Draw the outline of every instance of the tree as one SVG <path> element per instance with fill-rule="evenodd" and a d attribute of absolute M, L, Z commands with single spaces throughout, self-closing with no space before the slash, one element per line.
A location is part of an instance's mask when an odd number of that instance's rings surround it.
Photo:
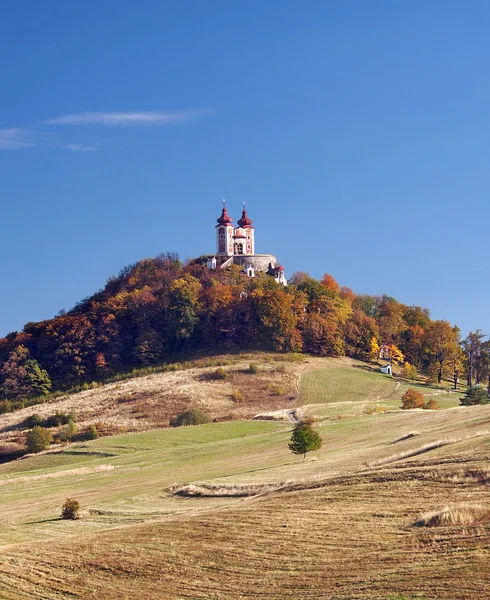
<path fill-rule="evenodd" d="M 396 346 L 396 345 L 392 344 L 388 346 L 388 353 L 389 359 L 391 363 L 396 365 L 403 362 L 404 360 L 404 356 L 400 349 Z"/>
<path fill-rule="evenodd" d="M 403 394 L 402 399 L 402 404 L 401 408 L 404 410 L 407 410 L 425 407 L 425 398 L 423 394 L 416 390 L 410 388 Z"/>
<path fill-rule="evenodd" d="M 75 520 L 80 518 L 81 514 L 81 510 L 80 505 L 78 500 L 71 498 L 67 498 L 63 504 L 62 509 L 61 518 L 67 520 Z"/>
<path fill-rule="evenodd" d="M 437 364 L 437 380 L 440 385 L 444 374 L 452 376 L 454 372 L 448 373 L 448 369 L 454 364 L 455 357 L 459 355 L 459 348 L 458 344 L 459 336 L 459 329 L 450 325 L 447 321 L 433 321 L 425 331 L 423 343 L 424 352 L 430 364 Z"/>
<path fill-rule="evenodd" d="M 406 379 L 413 380 L 417 380 L 418 376 L 416 367 L 408 362 L 405 362 L 403 366 L 402 373 L 402 377 Z"/>
<path fill-rule="evenodd" d="M 2 382 L 1 389 L 7 398 L 12 399 L 23 397 L 29 397 L 48 394 L 51 388 L 51 382 L 48 373 L 40 367 L 39 363 L 31 357 L 29 350 L 24 345 L 19 345 L 10 352 L 7 359 L 0 370 L 0 377 Z"/>
<path fill-rule="evenodd" d="M 482 404 L 486 404 L 490 402 L 487 391 L 484 387 L 478 386 L 469 388 L 465 393 L 465 397 L 460 398 L 460 404 L 464 406 L 478 405 Z"/>
<path fill-rule="evenodd" d="M 48 448 L 53 439 L 51 432 L 44 428 L 36 425 L 33 429 L 28 432 L 26 442 L 27 451 L 30 453 L 38 453 Z"/>
<path fill-rule="evenodd" d="M 480 377 L 486 365 L 486 354 L 484 351 L 483 340 L 485 336 L 480 329 L 475 332 L 470 332 L 467 338 L 461 342 L 466 361 L 467 384 L 471 387 L 473 386 L 473 377 L 477 386 L 480 382 Z"/>
<path fill-rule="evenodd" d="M 320 449 L 322 445 L 322 440 L 318 432 L 308 423 L 298 423 L 293 431 L 289 448 L 294 454 L 303 454 L 305 460 L 308 452 Z"/>

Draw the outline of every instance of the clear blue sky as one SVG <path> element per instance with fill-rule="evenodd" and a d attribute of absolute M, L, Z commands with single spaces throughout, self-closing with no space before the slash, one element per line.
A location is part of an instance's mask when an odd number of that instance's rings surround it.
<path fill-rule="evenodd" d="M 302 269 L 319 278 L 326 271 L 358 293 L 389 294 L 403 302 L 430 307 L 433 317 L 459 324 L 464 331 L 479 328 L 490 334 L 488 240 L 490 169 L 490 3 L 483 0 L 394 2 L 390 0 L 249 1 L 72 0 L 3 0 L 0 9 L 0 149 L 1 255 L 0 336 L 21 328 L 25 322 L 46 319 L 99 289 L 126 264 L 166 251 L 177 251 L 183 259 L 214 251 L 214 226 L 224 197 L 235 221 L 244 200 L 256 228 L 256 251 L 277 254 L 289 274 Z"/>

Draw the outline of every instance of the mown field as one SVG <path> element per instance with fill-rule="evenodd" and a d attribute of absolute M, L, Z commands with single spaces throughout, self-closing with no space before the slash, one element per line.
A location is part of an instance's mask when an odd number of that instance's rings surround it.
<path fill-rule="evenodd" d="M 0 466 L 0 597 L 9 599 L 114 598 L 171 599 L 308 598 L 475 599 L 490 597 L 489 568 L 490 531 L 490 407 L 457 407 L 459 394 L 438 394 L 436 399 L 449 408 L 437 411 L 396 411 L 405 385 L 346 359 L 310 359 L 286 367 L 300 376 L 296 402 L 287 401 L 284 412 L 300 404 L 298 411 L 316 415 L 324 444 L 311 461 L 292 455 L 287 446 L 293 424 L 287 421 L 237 420 L 177 429 L 155 429 L 77 443 Z M 433 527 L 414 527 L 414 522 L 426 511 L 440 511 L 445 506 L 488 507 L 474 522 Z M 84 513 L 79 521 L 63 521 L 58 517 L 65 497 L 78 498 Z M 181 497 L 174 492 L 186 484 L 215 486 L 208 497 Z M 241 485 L 257 491 L 255 496 L 241 497 L 228 494 Z M 365 408 L 384 405 L 389 412 L 367 414 Z"/>

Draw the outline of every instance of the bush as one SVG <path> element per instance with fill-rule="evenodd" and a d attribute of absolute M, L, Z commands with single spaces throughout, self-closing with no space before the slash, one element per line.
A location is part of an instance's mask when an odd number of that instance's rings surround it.
<path fill-rule="evenodd" d="M 234 402 L 240 403 L 245 401 L 244 395 L 243 394 L 240 390 L 236 389 L 234 389 L 232 393 L 232 398 Z"/>
<path fill-rule="evenodd" d="M 425 398 L 423 394 L 412 388 L 410 388 L 403 394 L 402 399 L 402 404 L 401 408 L 405 410 L 412 409 L 421 408 L 425 408 Z"/>
<path fill-rule="evenodd" d="M 75 520 L 81 518 L 81 512 L 80 503 L 75 499 L 71 498 L 67 498 L 64 503 L 62 507 L 61 518 L 67 520 Z"/>
<path fill-rule="evenodd" d="M 45 420 L 44 425 L 47 427 L 56 427 L 68 424 L 70 418 L 70 414 L 57 410 L 54 414 L 50 416 Z"/>
<path fill-rule="evenodd" d="M 70 442 L 77 433 L 77 426 L 75 422 L 70 419 L 65 427 L 59 432 L 58 437 L 62 442 Z"/>
<path fill-rule="evenodd" d="M 175 427 L 204 424 L 212 422 L 210 418 L 205 412 L 198 408 L 193 408 L 186 411 L 182 412 L 175 417 L 170 420 L 170 426 Z"/>
<path fill-rule="evenodd" d="M 438 410 L 439 408 L 439 404 L 436 400 L 431 398 L 425 404 L 423 408 L 429 410 Z"/>
<path fill-rule="evenodd" d="M 465 397 L 460 398 L 460 404 L 464 406 L 478 405 L 482 404 L 486 404 L 490 402 L 486 388 L 479 386 L 469 388 L 465 393 Z"/>
<path fill-rule="evenodd" d="M 228 379 L 230 373 L 222 368 L 219 368 L 214 371 L 209 373 L 205 373 L 203 376 L 204 379 L 214 381 L 224 380 Z"/>
<path fill-rule="evenodd" d="M 37 453 L 47 449 L 50 445 L 53 440 L 52 434 L 47 430 L 39 426 L 35 426 L 33 429 L 28 432 L 26 442 L 26 448 L 29 453 Z"/>
<path fill-rule="evenodd" d="M 98 433 L 97 428 L 95 424 L 91 424 L 88 428 L 86 434 L 86 439 L 89 440 L 93 440 L 98 438 Z"/>
<path fill-rule="evenodd" d="M 250 374 L 257 374 L 259 371 L 259 367 L 257 363 L 251 363 L 248 370 Z"/>
<path fill-rule="evenodd" d="M 270 393 L 271 394 L 280 396 L 286 394 L 286 390 L 287 391 L 284 387 L 277 384 L 276 384 L 270 383 L 272 384 L 268 384 L 267 388 Z"/>
<path fill-rule="evenodd" d="M 31 429 L 36 426 L 40 426 L 44 423 L 40 415 L 36 413 L 28 417 L 23 421 L 22 425 L 27 428 Z"/>

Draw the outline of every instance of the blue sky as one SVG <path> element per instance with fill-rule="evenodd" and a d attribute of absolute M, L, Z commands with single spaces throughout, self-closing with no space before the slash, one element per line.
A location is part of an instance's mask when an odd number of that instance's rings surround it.
<path fill-rule="evenodd" d="M 99 289 L 126 264 L 170 250 L 186 258 L 214 251 L 214 226 L 224 197 L 235 221 L 245 200 L 256 229 L 256 251 L 276 253 L 289 274 L 302 269 L 319 278 L 326 271 L 358 293 L 389 294 L 403 302 L 429 307 L 433 317 L 490 333 L 487 226 L 489 220 L 490 156 L 490 4 L 485 1 L 307 1 L 108 1 L 7 0 L 1 5 L 0 68 L 0 199 L 2 210 L 0 245 L 0 336 L 21 328 L 25 322 L 46 319 Z"/>

